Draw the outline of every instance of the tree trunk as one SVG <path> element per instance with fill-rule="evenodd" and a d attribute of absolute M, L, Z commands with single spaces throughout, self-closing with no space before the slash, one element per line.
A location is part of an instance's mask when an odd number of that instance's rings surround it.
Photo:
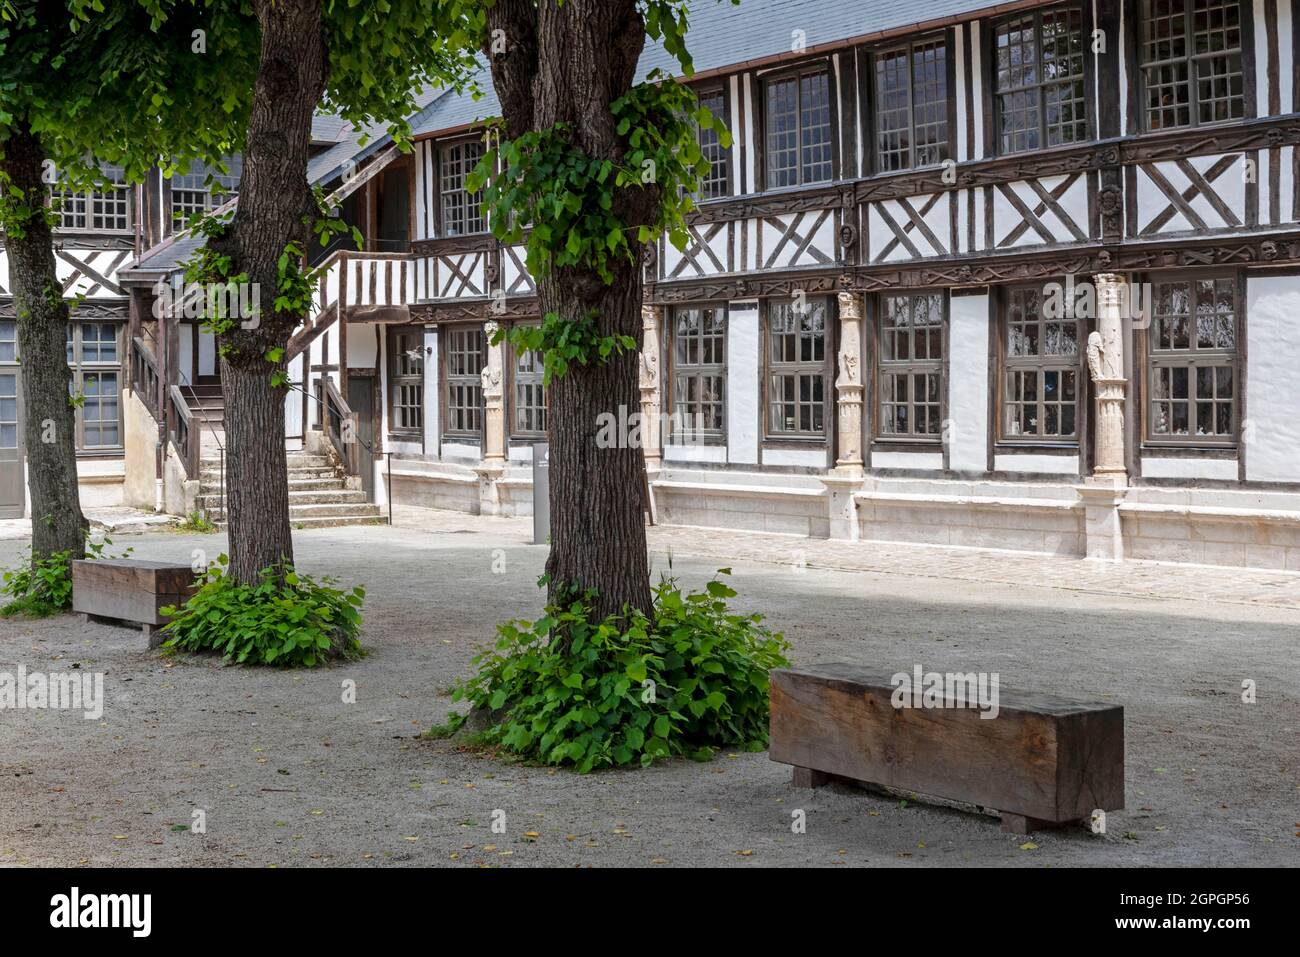
<path fill-rule="evenodd" d="M 306 180 L 312 119 L 328 78 L 320 0 L 256 0 L 255 9 L 261 32 L 260 64 L 254 91 L 236 213 L 228 233 L 211 244 L 218 251 L 231 255 L 233 275 L 246 273 L 260 304 L 260 316 L 220 336 L 230 497 L 229 517 L 230 575 L 241 583 L 257 583 L 262 569 L 293 562 L 285 446 L 284 389 L 271 386 L 272 373 L 285 367 L 267 360 L 268 350 L 286 348 L 291 333 L 306 317 L 273 311 L 278 287 L 278 261 L 291 241 L 308 249 L 309 225 L 317 210 Z"/>
<path fill-rule="evenodd" d="M 83 558 L 87 523 L 81 511 L 75 453 L 75 410 L 70 401 L 71 372 L 66 358 L 66 338 L 70 312 L 57 277 L 51 229 L 42 212 L 47 187 L 41 181 L 45 156 L 39 139 L 25 122 L 17 124 L 3 146 L 3 169 L 11 187 L 23 191 L 28 206 L 36 211 L 24 222 L 6 230 L 5 243 L 17 317 L 17 337 L 20 356 L 26 454 L 32 514 L 32 559 L 42 560 L 57 552 L 70 551 L 73 559 Z"/>
<path fill-rule="evenodd" d="M 596 443 L 603 413 L 621 423 L 640 411 L 636 352 L 611 356 L 607 363 L 585 366 L 575 365 L 550 385 L 549 406 L 551 548 L 546 567 L 552 598 L 567 584 L 598 590 L 594 616 L 600 618 L 621 613 L 625 604 L 645 612 L 651 608 L 651 599 L 643 509 L 643 462 L 641 449 L 620 441 L 607 448 Z M 600 288 L 599 295 L 580 298 L 567 295 L 562 277 L 544 278 L 538 283 L 541 311 L 579 318 L 592 309 L 598 310 L 602 335 L 618 334 L 641 337 L 639 266 L 629 265 L 617 284 Z"/>
<path fill-rule="evenodd" d="M 643 510 L 643 460 L 640 448 L 596 446 L 600 415 L 609 413 L 619 422 L 640 411 L 636 354 L 629 353 L 602 364 L 574 365 L 549 387 L 551 550 L 547 565 L 553 599 L 564 586 L 598 590 L 596 617 L 621 613 L 625 605 L 648 613 L 652 607 Z M 534 7 L 528 0 L 502 0 L 489 10 L 489 28 L 503 28 L 510 47 L 492 60 L 493 76 L 509 138 L 565 124 L 573 143 L 594 159 L 619 161 L 625 150 L 609 106 L 631 88 L 646 34 L 635 0 L 543 0 Z M 576 322 L 594 313 L 600 336 L 625 335 L 641 339 L 642 268 L 639 259 L 614 265 L 615 283 L 607 285 L 594 269 L 568 267 L 538 278 L 539 310 Z M 615 198 L 615 210 L 628 225 L 647 222 L 658 201 L 657 187 L 621 191 Z"/>
<path fill-rule="evenodd" d="M 271 386 L 269 364 L 262 360 L 261 366 L 230 363 L 223 359 L 221 372 L 225 405 L 225 429 L 229 483 L 228 499 L 229 573 L 242 583 L 256 582 L 263 568 L 293 564 L 293 554 L 285 441 L 285 391 Z"/>

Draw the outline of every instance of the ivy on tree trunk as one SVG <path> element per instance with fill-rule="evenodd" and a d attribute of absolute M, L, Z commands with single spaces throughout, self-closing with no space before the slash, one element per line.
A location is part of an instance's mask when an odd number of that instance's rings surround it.
<path fill-rule="evenodd" d="M 51 228 L 45 214 L 46 187 L 42 180 L 46 157 L 39 138 L 25 121 L 14 125 L 4 143 L 1 167 L 9 188 L 21 192 L 26 213 L 21 223 L 10 222 L 4 236 L 17 319 L 17 339 L 22 368 L 22 395 L 27 476 L 31 502 L 33 562 L 43 560 L 58 552 L 70 552 L 73 559 L 83 558 L 87 524 L 80 506 L 75 447 L 75 410 L 71 400 L 71 373 L 66 360 L 66 340 L 70 311 L 57 276 Z M 18 196 L 10 194 L 11 210 Z"/>
<path fill-rule="evenodd" d="M 640 449 L 621 442 L 605 449 L 596 442 L 601 413 L 640 412 L 636 354 L 618 349 L 603 362 L 572 365 L 550 384 L 549 405 L 551 549 L 547 564 L 552 599 L 564 588 L 595 589 L 594 617 L 620 614 L 626 606 L 649 613 L 652 605 L 643 512 L 643 457 Z M 592 160 L 621 164 L 628 148 L 610 106 L 631 90 L 647 31 L 635 0 L 567 0 L 563 3 L 500 0 L 487 10 L 488 35 L 504 38 L 504 45 L 489 46 L 494 84 L 501 104 L 505 136 L 512 140 L 533 132 L 556 131 Z M 630 256 L 609 261 L 604 276 L 595 265 L 561 265 L 536 277 L 540 311 L 576 323 L 594 318 L 597 337 L 632 337 L 640 346 L 642 285 L 639 241 Z M 655 221 L 659 200 L 658 187 L 615 190 L 613 204 L 621 221 L 633 227 Z"/>

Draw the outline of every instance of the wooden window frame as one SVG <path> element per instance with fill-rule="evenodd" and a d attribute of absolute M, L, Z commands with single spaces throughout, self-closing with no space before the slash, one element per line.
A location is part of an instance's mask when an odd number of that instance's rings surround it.
<path fill-rule="evenodd" d="M 74 441 L 77 454 L 89 456 L 119 454 L 125 451 L 125 428 L 123 402 L 121 395 L 124 383 L 125 341 L 125 323 L 101 319 L 72 319 L 68 325 L 72 338 L 67 340 L 71 353 L 68 362 L 71 377 L 70 386 L 74 394 L 84 394 L 85 376 L 109 374 L 115 376 L 116 387 L 113 391 L 117 407 L 117 445 L 88 445 L 86 441 L 86 406 L 94 397 L 99 405 L 107 393 L 101 392 L 95 397 L 88 396 L 75 408 Z M 114 359 L 105 361 L 101 358 L 86 360 L 84 333 L 86 326 L 108 327 L 113 331 Z M 111 420 L 96 417 L 95 422 L 103 423 Z"/>
<path fill-rule="evenodd" d="M 872 402 L 872 417 L 876 429 L 872 444 L 891 450 L 922 449 L 928 451 L 942 450 L 943 444 L 943 423 L 948 416 L 947 408 L 950 342 L 951 292 L 948 288 L 926 288 L 922 289 L 902 289 L 879 293 L 872 298 L 872 320 L 870 324 L 873 349 Z M 891 297 L 905 297 L 910 300 L 922 296 L 939 296 L 942 306 L 942 320 L 940 326 L 940 339 L 942 355 L 939 359 L 885 359 L 884 341 L 886 314 L 884 300 Z M 938 433 L 920 433 L 913 431 L 902 433 L 885 431 L 885 407 L 898 402 L 885 402 L 883 392 L 887 376 L 908 375 L 908 410 L 915 409 L 914 380 L 910 377 L 920 374 L 930 375 L 937 369 L 939 376 L 939 396 L 938 400 L 940 429 Z M 915 332 L 911 336 L 911 351 L 914 356 Z M 909 424 L 915 421 L 909 410 Z"/>
<path fill-rule="evenodd" d="M 442 442 L 471 442 L 482 445 L 485 425 L 485 403 L 482 388 L 481 369 L 487 365 L 487 337 L 482 323 L 463 323 L 441 326 L 439 332 L 440 397 L 441 408 L 440 427 Z M 449 428 L 451 409 L 451 389 L 454 378 L 456 384 L 468 386 L 478 390 L 478 429 L 474 431 Z M 463 333 L 477 333 L 480 341 L 480 353 L 483 365 L 478 372 L 451 374 L 452 337 Z"/>
<path fill-rule="evenodd" d="M 1187 46 L 1184 56 L 1148 63 L 1144 58 L 1148 19 L 1145 0 L 1126 0 L 1126 20 L 1133 24 L 1132 84 L 1136 89 L 1136 98 L 1129 103 L 1137 112 L 1137 128 L 1144 133 L 1210 127 L 1240 123 L 1254 117 L 1256 102 L 1254 55 L 1254 7 L 1237 0 L 1240 45 L 1237 49 L 1241 72 L 1241 116 L 1223 119 L 1199 120 L 1198 80 L 1195 67 L 1198 62 L 1224 56 L 1224 52 L 1197 54 L 1192 51 L 1192 6 L 1190 0 L 1185 3 L 1183 36 Z M 1148 87 L 1147 71 L 1152 65 L 1183 63 L 1188 67 L 1189 123 L 1153 127 L 1147 100 Z"/>
<path fill-rule="evenodd" d="M 518 348 L 511 344 L 507 351 L 509 410 L 509 435 L 511 442 L 523 444 L 546 441 L 548 436 L 549 418 L 549 392 L 542 383 L 543 371 L 540 366 L 536 371 L 527 373 L 527 380 L 521 384 L 521 375 L 518 364 L 523 354 Z M 542 389 L 543 403 L 541 407 L 544 428 L 540 430 L 532 430 L 520 429 L 518 420 L 519 404 L 518 388 L 522 384 L 534 384 Z M 535 323 L 516 323 L 520 326 L 535 325 Z"/>
<path fill-rule="evenodd" d="M 386 327 L 387 386 L 385 400 L 389 435 L 397 438 L 408 439 L 414 436 L 423 437 L 426 378 L 424 370 L 426 355 L 423 343 L 423 325 L 390 325 Z M 398 425 L 398 405 L 396 399 L 399 387 L 418 385 L 420 390 L 419 425 L 414 427 Z M 405 336 L 414 336 L 420 356 L 420 369 L 418 373 L 400 373 L 401 352 L 398 341 Z"/>
<path fill-rule="evenodd" d="M 824 313 L 821 360 L 777 361 L 773 356 L 774 339 L 772 309 L 776 307 L 792 305 L 784 299 L 767 299 L 762 302 L 762 348 L 763 352 L 762 387 L 760 391 L 762 430 L 765 444 L 788 445 L 794 447 L 826 447 L 833 431 L 834 413 L 834 387 L 832 379 L 835 312 L 831 297 L 817 297 L 808 302 L 822 306 Z M 819 374 L 823 382 L 822 427 L 820 432 L 774 429 L 772 425 L 773 393 L 773 379 L 779 376 Z"/>
<path fill-rule="evenodd" d="M 469 136 L 438 142 L 434 150 L 434 180 L 437 198 L 436 205 L 436 214 L 437 235 L 442 238 L 456 238 L 483 235 L 489 231 L 486 213 L 480 209 L 475 213 L 481 228 L 452 233 L 448 232 L 447 219 L 447 207 L 448 191 L 444 188 L 448 150 L 477 146 L 481 150 L 485 150 L 481 137 Z M 464 187 L 464 181 L 462 177 L 460 189 L 453 191 L 464 196 L 466 205 L 465 214 L 468 223 L 474 201 L 471 195 Z M 463 176 L 467 177 L 474 165 L 464 170 Z"/>
<path fill-rule="evenodd" d="M 985 102 L 987 107 L 985 149 L 991 157 L 1018 156 L 1052 150 L 1074 148 L 1096 139 L 1097 119 L 1090 91 L 1095 89 L 1095 69 L 1089 41 L 1093 27 L 1091 4 L 1073 2 L 1039 8 L 1028 8 L 988 20 L 983 46 Z M 1018 90 L 1036 89 L 1037 93 L 1039 121 L 1038 130 L 1040 141 L 1038 147 L 1010 150 L 1003 147 L 1001 128 L 1002 112 L 1001 97 L 1004 91 L 998 90 L 997 45 L 998 31 L 1010 23 L 1031 18 L 1034 22 L 1037 63 L 1042 64 L 1042 25 L 1044 15 L 1077 12 L 1080 16 L 1080 37 L 1083 48 L 1081 77 L 1083 84 L 1084 131 L 1082 136 L 1068 142 L 1049 144 L 1045 88 L 1061 82 L 1041 79 L 1031 86 L 1014 88 Z"/>
<path fill-rule="evenodd" d="M 1143 326 L 1138 336 L 1137 368 L 1141 371 L 1137 397 L 1143 450 L 1158 453 L 1201 451 L 1212 454 L 1234 454 L 1238 453 L 1246 399 L 1245 364 L 1246 306 L 1244 274 L 1233 270 L 1210 269 L 1175 272 L 1157 272 L 1143 278 L 1152 287 L 1150 301 L 1144 304 Z M 1197 401 L 1194 393 L 1196 365 L 1221 366 L 1225 358 L 1232 371 L 1233 390 L 1232 435 L 1224 437 L 1196 435 L 1194 428 Z M 1205 280 L 1230 280 L 1234 302 L 1234 348 L 1230 351 L 1213 348 L 1201 349 L 1195 345 L 1196 283 Z M 1161 283 L 1186 282 L 1192 286 L 1192 300 L 1189 304 L 1189 348 L 1185 350 L 1161 350 L 1153 348 L 1152 338 L 1155 333 L 1155 290 Z M 1182 367 L 1189 367 L 1188 398 L 1189 432 L 1187 436 L 1156 433 L 1154 429 L 1154 373 L 1157 368 Z"/>
<path fill-rule="evenodd" d="M 1091 382 L 1087 367 L 1086 352 L 1087 338 L 1092 326 L 1089 316 L 1046 317 L 1042 311 L 1043 288 L 1050 282 L 1060 282 L 1064 288 L 1064 280 L 1045 279 L 1040 282 L 1010 284 L 999 289 L 995 298 L 996 374 L 994 381 L 994 411 L 993 436 L 997 450 L 1082 450 L 1085 446 L 1088 425 Z M 1011 401 L 1009 392 L 1014 372 L 1037 372 L 1039 418 L 1044 419 L 1048 404 L 1065 405 L 1063 401 L 1048 403 L 1043 397 L 1043 375 L 1049 371 L 1070 372 L 1074 374 L 1074 429 L 1072 435 L 1013 434 L 1008 431 L 1007 412 Z M 1011 356 L 1009 352 L 1011 328 L 1010 315 L 1012 294 L 1022 290 L 1033 290 L 1040 294 L 1039 314 L 1036 322 L 1040 352 L 1033 356 Z M 1066 354 L 1043 354 L 1041 348 L 1046 339 L 1047 324 L 1056 322 L 1075 323 L 1075 351 L 1073 356 Z"/>
<path fill-rule="evenodd" d="M 718 146 L 722 157 L 721 162 L 724 172 L 723 180 L 720 186 L 721 192 L 711 195 L 704 190 L 696 197 L 698 202 L 707 202 L 725 199 L 733 195 L 734 179 L 732 165 L 731 149 Z M 731 102 L 728 83 L 703 85 L 695 90 L 696 94 L 701 103 L 707 97 L 715 95 L 722 97 L 722 107 L 721 114 L 715 113 L 715 119 L 720 122 L 729 130 Z M 697 127 L 697 140 L 707 132 L 716 134 L 716 126 L 714 130 L 708 131 Z M 714 169 L 720 164 L 714 163 Z M 702 149 L 705 144 L 699 143 Z"/>
<path fill-rule="evenodd" d="M 84 233 L 115 236 L 132 235 L 135 229 L 136 217 L 135 188 L 126 182 L 124 172 L 115 166 L 100 170 L 101 174 L 115 183 L 112 196 L 113 202 L 123 202 L 125 207 L 125 227 L 94 227 L 96 203 L 105 201 L 111 194 L 101 189 L 64 190 L 56 183 L 48 192 L 51 204 L 56 198 L 65 203 L 70 200 L 81 202 L 81 212 L 72 214 L 81 218 L 83 225 L 66 225 L 63 220 L 68 211 L 65 206 L 56 211 L 59 220 L 55 230 L 64 233 Z"/>
<path fill-rule="evenodd" d="M 725 303 L 704 302 L 700 303 L 683 303 L 666 310 L 667 332 L 666 336 L 668 409 L 670 427 L 664 439 L 666 444 L 716 446 L 726 445 L 728 422 L 727 391 L 727 340 L 730 324 L 729 305 Z M 723 319 L 721 335 L 722 358 L 720 363 L 694 363 L 687 366 L 689 373 L 681 373 L 682 366 L 677 357 L 677 313 L 683 310 L 704 310 L 709 309 L 720 311 Z M 683 429 L 679 432 L 677 381 L 679 374 L 688 374 L 694 377 L 716 377 L 720 379 L 721 428 L 696 431 Z"/>
<path fill-rule="evenodd" d="M 826 185 L 837 181 L 840 163 L 838 130 L 841 121 L 838 98 L 838 87 L 832 62 L 827 56 L 757 76 L 758 101 L 754 117 L 756 153 L 755 192 L 778 192 Z M 794 79 L 798 90 L 798 79 L 811 74 L 821 74 L 826 76 L 830 114 L 830 129 L 829 144 L 831 151 L 830 176 L 811 182 L 804 179 L 802 156 L 802 118 L 800 118 L 798 155 L 799 182 L 793 185 L 779 186 L 769 185 L 768 119 L 767 115 L 771 83 Z"/>
<path fill-rule="evenodd" d="M 895 174 L 942 165 L 945 161 L 956 158 L 955 139 L 957 129 L 956 72 L 952 32 L 946 29 L 898 42 L 885 44 L 867 51 L 864 108 L 869 111 L 871 144 L 864 152 L 873 173 Z M 943 155 L 936 163 L 918 164 L 915 159 L 915 89 L 911 70 L 914 47 L 942 41 L 945 53 L 944 80 L 947 105 L 945 119 L 946 127 Z M 885 169 L 881 161 L 880 144 L 880 121 L 878 77 L 878 65 L 881 57 L 906 50 L 908 65 L 908 108 L 909 163 L 897 169 Z"/>

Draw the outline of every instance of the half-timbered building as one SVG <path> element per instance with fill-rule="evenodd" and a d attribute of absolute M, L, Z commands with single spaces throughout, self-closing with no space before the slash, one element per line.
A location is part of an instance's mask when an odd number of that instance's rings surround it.
<path fill-rule="evenodd" d="M 991 547 L 1058 554 L 1300 569 L 1300 153 L 1300 12 L 1294 0 L 1081 0 L 989 4 L 968 0 L 744 0 L 740 5 L 696 3 L 689 37 L 698 72 L 688 82 L 734 134 L 729 147 L 703 129 L 700 142 L 711 162 L 683 250 L 663 241 L 647 256 L 640 410 L 609 410 L 621 428 L 638 413 L 655 521 L 821 537 Z M 497 514 L 531 510 L 530 456 L 546 435 L 546 399 L 537 358 L 490 342 L 498 326 L 540 321 L 522 249 L 497 242 L 465 178 L 483 153 L 482 123 L 496 108 L 486 73 L 484 98 L 435 93 L 412 119 L 416 149 L 406 154 L 336 126 L 311 169 L 365 236 L 365 249 L 326 249 L 317 307 L 290 347 L 289 447 L 325 456 L 361 497 Z M 181 234 L 140 255 L 117 283 L 131 307 L 120 349 L 131 357 L 125 416 L 155 438 L 129 501 L 160 498 L 172 510 L 221 500 L 202 480 L 213 470 L 196 386 L 215 374 L 209 345 L 179 317 L 152 318 L 155 283 L 172 275 L 190 240 Z M 647 48 L 642 70 L 672 65 L 661 50 Z"/>

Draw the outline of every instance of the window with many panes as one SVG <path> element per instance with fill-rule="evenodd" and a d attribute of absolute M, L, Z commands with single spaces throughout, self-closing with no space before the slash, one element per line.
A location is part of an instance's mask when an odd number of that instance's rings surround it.
<path fill-rule="evenodd" d="M 439 174 L 441 205 L 442 236 L 456 236 L 484 232 L 486 225 L 481 206 L 481 192 L 469 193 L 466 188 L 466 179 L 482 158 L 484 151 L 482 141 L 469 140 L 441 147 L 439 155 Z"/>
<path fill-rule="evenodd" d="M 235 197 L 242 168 L 240 157 L 231 157 L 227 161 L 230 172 L 224 173 L 197 162 L 191 165 L 188 172 L 174 175 L 170 180 L 170 189 L 172 220 L 176 229 L 180 229 Z"/>
<path fill-rule="evenodd" d="M 52 201 L 57 201 L 58 228 L 102 232 L 129 232 L 132 227 L 131 188 L 126 183 L 123 171 L 119 167 L 106 166 L 101 169 L 101 175 L 109 184 L 95 190 L 77 191 L 56 187 L 51 190 Z"/>
<path fill-rule="evenodd" d="M 721 132 L 725 127 L 727 116 L 726 97 L 723 88 L 701 91 L 698 95 L 699 105 L 709 110 L 715 120 L 712 128 L 698 127 L 698 143 L 703 157 L 709 161 L 710 167 L 701 179 L 700 198 L 709 199 L 727 196 L 730 192 L 729 167 L 729 152 L 721 143 Z"/>
<path fill-rule="evenodd" d="M 768 80 L 765 86 L 766 183 L 769 189 L 829 181 L 832 177 L 832 120 L 829 77 L 824 67 L 815 70 Z"/>
<path fill-rule="evenodd" d="M 483 398 L 481 374 L 486 364 L 486 349 L 485 336 L 481 327 L 444 327 L 445 344 L 445 370 L 446 392 L 445 398 L 446 418 L 443 435 L 478 439 L 483 429 Z"/>
<path fill-rule="evenodd" d="M 881 171 L 892 171 L 940 163 L 949 156 L 948 133 L 948 103 L 946 41 L 938 38 L 878 53 L 875 58 L 877 167 Z"/>
<path fill-rule="evenodd" d="M 826 353 L 827 302 L 815 299 L 800 306 L 796 303 L 770 300 L 767 304 L 767 434 L 774 437 L 823 438 L 826 434 L 827 378 Z"/>
<path fill-rule="evenodd" d="M 18 448 L 18 377 L 16 371 L 6 370 L 0 366 L 0 449 L 11 450 Z"/>
<path fill-rule="evenodd" d="M 0 363 L 17 363 L 17 324 L 15 319 L 0 319 Z"/>
<path fill-rule="evenodd" d="M 725 420 L 725 350 L 726 308 L 711 306 L 676 307 L 672 317 L 672 431 L 675 438 L 683 440 L 718 439 L 722 437 Z"/>
<path fill-rule="evenodd" d="M 424 381 L 424 355 L 423 332 L 420 327 L 390 328 L 388 337 L 390 410 L 389 429 L 395 433 L 421 434 L 423 429 Z"/>
<path fill-rule="evenodd" d="M 1241 3 L 1237 0 L 1143 0 L 1141 7 L 1141 76 L 1148 130 L 1165 129 L 1242 118 L 1245 114 L 1242 56 Z"/>
<path fill-rule="evenodd" d="M 545 435 L 547 429 L 545 392 L 543 381 L 544 366 L 541 353 L 530 350 L 520 350 L 515 353 L 513 371 L 513 418 L 512 435 L 524 438 L 537 438 Z"/>
<path fill-rule="evenodd" d="M 1080 345 L 1083 328 L 1082 318 L 1072 315 L 1051 315 L 1053 308 L 1045 308 L 1042 284 L 1008 289 L 1004 292 L 1002 420 L 1001 438 L 1008 441 L 1035 440 L 1067 442 L 1078 440 L 1082 356 Z"/>
<path fill-rule="evenodd" d="M 883 295 L 879 301 L 878 350 L 879 434 L 887 438 L 915 438 L 939 441 L 942 433 L 942 406 L 944 363 L 943 347 L 947 300 L 943 292 Z"/>
<path fill-rule="evenodd" d="M 121 351 L 120 342 L 123 327 L 119 324 L 102 322 L 70 323 L 67 329 L 67 358 L 72 374 L 70 389 L 78 401 L 75 423 L 77 449 L 86 451 L 114 450 L 122 448 L 121 371 Z"/>
<path fill-rule="evenodd" d="M 1230 276 L 1159 280 L 1153 283 L 1150 323 L 1147 333 L 1149 394 L 1147 438 L 1155 442 L 1229 445 L 1235 442 L 1236 430 L 1238 316 L 1240 307 L 1236 277 Z"/>
<path fill-rule="evenodd" d="M 18 382 L 17 371 L 14 367 L 17 361 L 17 325 L 14 319 L 0 319 L 0 449 L 7 450 L 17 449 L 18 443 Z"/>
<path fill-rule="evenodd" d="M 1085 45 L 1081 12 L 1076 7 L 1025 14 L 994 26 L 996 111 L 1000 152 L 1006 154 L 1079 142 L 1088 138 L 1085 81 Z"/>

